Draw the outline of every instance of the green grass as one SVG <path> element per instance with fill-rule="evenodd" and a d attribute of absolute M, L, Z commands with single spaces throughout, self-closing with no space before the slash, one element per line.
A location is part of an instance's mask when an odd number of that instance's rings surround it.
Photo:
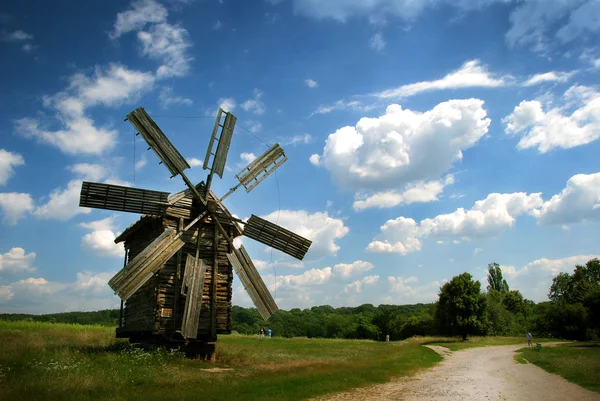
<path fill-rule="evenodd" d="M 527 364 L 529 363 L 528 360 L 521 356 L 521 355 L 518 354 L 514 356 L 515 361 L 520 364 Z"/>
<path fill-rule="evenodd" d="M 459 338 L 435 338 L 433 337 L 429 338 L 425 337 L 423 344 L 443 346 L 453 351 L 457 351 L 470 348 L 492 346 L 527 344 L 524 337 L 511 337 L 489 336 L 471 336 L 473 337 L 468 337 L 466 341 L 463 341 Z M 540 343 L 558 341 L 555 339 L 535 339 L 535 341 Z"/>
<path fill-rule="evenodd" d="M 593 391 L 600 392 L 600 343 L 585 343 L 574 343 L 553 347 L 543 347 L 539 352 L 532 348 L 526 348 L 519 350 L 522 356 L 532 363 L 551 373 L 557 374 L 574 383 Z"/>
<path fill-rule="evenodd" d="M 0 400 L 155 400 L 228 400 L 233 399 L 256 400 L 297 400 L 387 381 L 393 377 L 412 375 L 421 369 L 430 367 L 442 359 L 434 351 L 420 346 L 420 340 L 388 343 L 356 340 L 294 339 L 275 338 L 262 340 L 254 336 L 220 336 L 217 345 L 217 363 L 213 364 L 184 358 L 180 353 L 161 350 L 146 352 L 114 337 L 114 329 L 105 327 L 27 322 L 12 322 L 0 321 Z M 231 369 L 218 372 L 206 371 L 214 367 Z"/>

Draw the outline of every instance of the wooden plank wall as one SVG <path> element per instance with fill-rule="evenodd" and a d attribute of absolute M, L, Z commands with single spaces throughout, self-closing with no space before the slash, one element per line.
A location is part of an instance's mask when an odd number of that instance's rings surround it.
<path fill-rule="evenodd" d="M 185 296 L 178 296 L 178 313 L 175 317 L 175 277 L 177 270 L 177 254 L 168 260 L 155 277 L 151 279 L 126 301 L 124 313 L 124 330 L 128 332 L 151 331 L 170 337 L 175 331 L 180 329 L 185 305 Z M 177 230 L 180 216 L 189 221 L 190 215 L 194 216 L 198 215 L 198 210 L 189 211 L 193 201 L 190 196 L 184 196 L 168 209 L 168 216 L 151 219 L 144 218 L 143 227 L 125 241 L 125 246 L 130 249 L 129 260 L 131 260 L 168 227 Z M 231 307 L 233 270 L 226 254 L 232 251 L 227 240 L 220 236 L 218 252 L 216 303 L 216 334 L 231 333 Z M 217 338 L 211 338 L 211 320 L 212 275 L 214 254 L 213 246 L 214 234 L 214 224 L 209 220 L 201 226 L 199 257 L 205 260 L 206 268 L 198 332 L 198 340 L 213 341 Z M 188 253 L 195 255 L 198 229 L 191 229 L 180 238 L 186 243 L 182 249 L 182 260 L 185 261 Z M 230 222 L 220 220 L 225 229 L 232 233 L 234 229 Z M 181 263 L 179 284 L 184 274 L 184 263 Z"/>
<path fill-rule="evenodd" d="M 154 329 L 156 304 L 155 299 L 156 278 L 153 278 L 149 280 L 125 302 L 123 330 L 136 332 L 151 331 Z M 135 237 L 125 243 L 129 250 L 128 262 L 130 261 L 155 239 L 164 230 L 162 222 L 162 218 L 147 219 L 144 223 L 145 228 L 139 231 Z"/>

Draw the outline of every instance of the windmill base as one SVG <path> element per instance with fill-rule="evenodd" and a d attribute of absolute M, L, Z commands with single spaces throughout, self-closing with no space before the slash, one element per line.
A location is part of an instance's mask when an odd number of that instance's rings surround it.
<path fill-rule="evenodd" d="M 216 343 L 198 340 L 186 341 L 182 339 L 177 339 L 169 338 L 163 335 L 157 334 L 150 332 L 142 332 L 132 333 L 117 329 L 117 338 L 129 338 L 129 343 L 138 343 L 146 350 L 153 350 L 159 347 L 165 347 L 178 350 L 185 353 L 185 357 L 193 359 L 199 359 L 203 361 L 216 362 Z"/>
<path fill-rule="evenodd" d="M 197 341 L 189 342 L 179 348 L 185 353 L 186 357 L 193 359 L 199 359 L 205 361 L 212 362 L 216 362 L 216 352 L 215 354 L 216 345 L 213 343 L 209 343 Z"/>

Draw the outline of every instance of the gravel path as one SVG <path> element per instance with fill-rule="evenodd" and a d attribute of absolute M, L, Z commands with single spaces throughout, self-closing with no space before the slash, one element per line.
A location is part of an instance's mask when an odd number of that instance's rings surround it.
<path fill-rule="evenodd" d="M 600 394 L 587 390 L 556 375 L 551 374 L 532 364 L 519 364 L 513 359 L 516 350 L 522 348 L 522 345 L 474 348 L 456 352 L 452 352 L 444 347 L 430 346 L 437 352 L 444 356 L 444 360 L 434 367 L 411 378 L 401 378 L 382 385 L 356 389 L 348 392 L 331 395 L 318 400 L 358 400 L 362 401 L 381 400 L 437 400 L 441 401 L 468 400 L 525 400 L 529 401 L 540 400 L 548 401 L 557 400 L 600 400 Z"/>

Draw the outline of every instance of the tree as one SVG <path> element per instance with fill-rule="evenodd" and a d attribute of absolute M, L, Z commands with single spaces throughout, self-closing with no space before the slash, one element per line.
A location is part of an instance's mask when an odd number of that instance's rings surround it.
<path fill-rule="evenodd" d="M 472 280 L 472 276 L 466 272 L 460 275 L 455 276 L 452 280 L 441 287 L 436 312 L 436 321 L 442 334 L 453 335 L 461 335 L 464 341 L 469 334 L 478 334 L 484 332 L 487 322 L 486 309 L 487 305 L 485 296 L 481 292 L 480 283 Z"/>
<path fill-rule="evenodd" d="M 487 277 L 488 283 L 487 290 L 489 291 L 493 289 L 497 291 L 502 294 L 509 291 L 509 287 L 507 283 L 503 278 L 502 271 L 500 267 L 497 263 L 493 262 L 493 263 L 488 264 L 488 273 Z"/>
<path fill-rule="evenodd" d="M 502 302 L 505 308 L 510 312 L 514 314 L 524 313 L 526 309 L 527 305 L 520 291 L 516 290 L 512 290 L 507 292 L 504 296 Z"/>

